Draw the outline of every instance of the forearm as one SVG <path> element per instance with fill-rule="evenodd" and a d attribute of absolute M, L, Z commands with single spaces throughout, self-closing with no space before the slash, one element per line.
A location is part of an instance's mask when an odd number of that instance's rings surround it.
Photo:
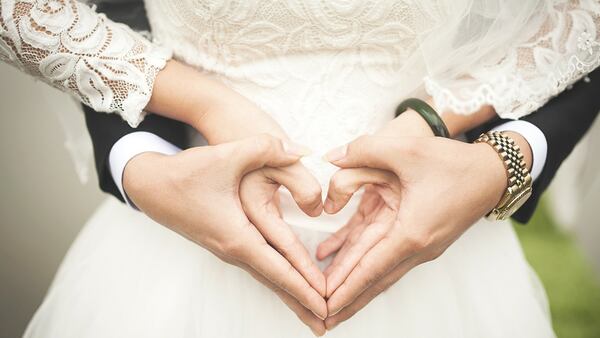
<path fill-rule="evenodd" d="M 99 112 L 117 113 L 132 126 L 136 127 L 144 117 L 143 109 L 150 98 L 152 86 L 157 73 L 164 67 L 165 63 L 170 57 L 170 51 L 152 43 L 125 25 L 120 25 L 99 14 L 82 2 L 73 0 L 52 2 L 44 1 L 0 1 L 0 59 L 53 86 L 78 98 L 81 102 Z"/>
<path fill-rule="evenodd" d="M 217 144 L 242 138 L 262 133 L 267 133 L 283 139 L 286 135 L 276 122 L 247 99 L 210 76 L 172 59 L 163 70 L 157 76 L 151 98 L 146 109 L 160 115 L 187 123 L 197 129 L 207 140 L 211 144 Z"/>

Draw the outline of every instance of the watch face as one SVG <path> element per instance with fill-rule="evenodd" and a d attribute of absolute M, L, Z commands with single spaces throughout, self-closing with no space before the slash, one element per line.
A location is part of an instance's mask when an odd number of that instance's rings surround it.
<path fill-rule="evenodd" d="M 528 188 L 521 192 L 507 205 L 504 213 L 506 218 L 510 216 L 520 208 L 528 199 L 531 195 L 532 191 L 531 187 L 528 187 Z"/>

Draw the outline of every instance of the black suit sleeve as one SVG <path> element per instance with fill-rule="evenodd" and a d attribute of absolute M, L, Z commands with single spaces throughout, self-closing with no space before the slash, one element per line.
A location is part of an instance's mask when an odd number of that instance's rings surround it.
<path fill-rule="evenodd" d="M 562 163 L 589 129 L 600 111 L 600 67 L 588 75 L 590 81 L 580 81 L 574 85 L 572 89 L 566 90 L 535 112 L 522 118 L 538 127 L 545 135 L 548 145 L 547 158 L 542 172 L 533 185 L 533 193 L 529 200 L 513 215 L 513 219 L 522 223 L 527 223 L 533 215 L 541 195 L 548 187 Z M 467 134 L 469 141 L 474 139 L 481 133 L 507 121 L 500 119 L 496 119 L 485 125 L 472 131 Z"/>
<path fill-rule="evenodd" d="M 136 131 L 145 131 L 153 133 L 174 144 L 181 148 L 188 147 L 186 136 L 186 126 L 182 123 L 155 115 L 148 115 L 138 128 L 132 128 L 117 115 L 96 112 L 87 106 L 83 106 L 87 128 L 92 140 L 96 167 L 100 188 L 104 191 L 115 196 L 120 200 L 124 201 L 111 175 L 108 164 L 108 157 L 113 145 L 123 136 Z M 135 1 L 123 1 L 111 3 L 98 3 L 97 10 L 106 14 L 111 20 L 124 23 L 136 30 L 148 30 L 149 26 L 147 20 L 143 1 L 137 0 Z"/>
<path fill-rule="evenodd" d="M 123 202 L 125 202 L 115 183 L 109 169 L 108 160 L 109 154 L 112 147 L 120 138 L 130 133 L 138 131 L 146 131 L 157 135 L 181 148 L 185 148 L 189 146 L 186 134 L 186 125 L 179 122 L 156 115 L 148 115 L 140 125 L 136 128 L 132 128 L 116 114 L 111 114 L 99 113 L 88 107 L 82 105 L 85 113 L 85 118 L 88 131 L 91 137 L 94 151 L 95 167 L 97 172 L 99 184 L 101 189 L 106 192 L 113 195 Z"/>

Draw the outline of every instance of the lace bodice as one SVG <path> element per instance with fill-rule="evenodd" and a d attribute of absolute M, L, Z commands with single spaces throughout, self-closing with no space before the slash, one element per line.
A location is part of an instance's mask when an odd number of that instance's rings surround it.
<path fill-rule="evenodd" d="M 361 134 L 372 132 L 393 117 L 394 107 L 407 95 L 424 95 L 423 89 L 433 96 L 439 106 L 467 114 L 487 103 L 494 104 L 499 114 L 505 117 L 518 117 L 531 112 L 557 93 L 600 64 L 600 46 L 597 35 L 600 31 L 600 6 L 596 0 L 566 1 L 487 1 L 482 8 L 470 8 L 472 2 L 455 0 L 393 1 L 354 0 L 350 1 L 274 1 L 264 0 L 242 1 L 153 0 L 145 2 L 154 37 L 173 50 L 175 56 L 219 78 L 272 114 L 293 139 L 310 146 L 319 154 L 332 147 L 348 141 Z M 324 185 L 332 170 L 316 158 L 307 160 Z"/>
<path fill-rule="evenodd" d="M 137 126 L 144 116 L 143 109 L 149 101 L 155 77 L 158 71 L 162 69 L 170 55 L 169 51 L 156 46 L 124 25 L 113 23 L 103 15 L 95 13 L 90 7 L 74 0 L 0 0 L 0 59 L 16 66 L 22 70 L 62 90 L 72 94 L 84 103 L 101 112 L 118 112 L 131 126 Z"/>
<path fill-rule="evenodd" d="M 155 35 L 180 58 L 224 79 L 266 108 L 271 100 L 260 100 L 265 88 L 278 89 L 267 94 L 285 96 L 287 115 L 282 120 L 322 120 L 326 114 L 334 127 L 341 123 L 362 131 L 378 126 L 369 122 L 382 114 L 389 118 L 393 103 L 424 88 L 440 107 L 467 114 L 483 104 L 493 104 L 500 116 L 516 118 L 532 111 L 600 64 L 600 3 L 596 0 L 512 0 L 476 2 L 459 0 L 389 1 L 253 0 L 249 1 L 185 0 L 153 0 L 146 3 Z M 150 97 L 154 78 L 170 55 L 168 50 L 158 47 L 123 25 L 114 23 L 75 0 L 0 0 L 0 58 L 49 83 L 72 94 L 98 111 L 118 112 L 133 126 L 143 119 L 143 109 Z M 288 105 L 304 100 L 301 110 Z M 343 111 L 342 117 L 329 113 Z M 271 102 L 275 111 L 282 110 Z"/>

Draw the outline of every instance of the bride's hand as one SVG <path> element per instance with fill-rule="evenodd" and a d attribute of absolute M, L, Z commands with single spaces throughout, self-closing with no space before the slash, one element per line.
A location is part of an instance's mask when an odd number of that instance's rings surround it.
<path fill-rule="evenodd" d="M 494 207 L 499 200 L 506 187 L 506 174 L 502 163 L 493 149 L 485 144 L 470 144 L 448 139 L 433 137 L 412 137 L 362 136 L 348 145 L 328 153 L 330 162 L 341 168 L 332 178 L 324 211 L 331 213 L 337 213 L 361 186 L 367 186 L 359 211 L 344 228 L 321 244 L 318 250 L 318 258 L 322 259 L 337 251 L 338 255 L 326 272 L 329 316 L 325 325 L 330 329 L 349 318 L 414 267 L 422 263 L 436 258 L 472 224 Z"/>
<path fill-rule="evenodd" d="M 155 153 L 143 153 L 133 158 L 125 168 L 123 183 L 128 195 L 135 204 L 150 217 L 207 249 L 226 262 L 243 268 L 272 290 L 318 335 L 323 335 L 325 328 L 322 318 L 326 317 L 327 311 L 325 300 L 286 259 L 270 246 L 245 214 L 239 196 L 240 183 L 244 175 L 264 167 L 292 167 L 303 154 L 302 149 L 287 142 L 285 147 L 278 139 L 271 136 L 263 135 L 221 145 L 192 148 L 171 157 Z M 308 266 L 304 266 L 304 272 L 311 272 Z"/>

